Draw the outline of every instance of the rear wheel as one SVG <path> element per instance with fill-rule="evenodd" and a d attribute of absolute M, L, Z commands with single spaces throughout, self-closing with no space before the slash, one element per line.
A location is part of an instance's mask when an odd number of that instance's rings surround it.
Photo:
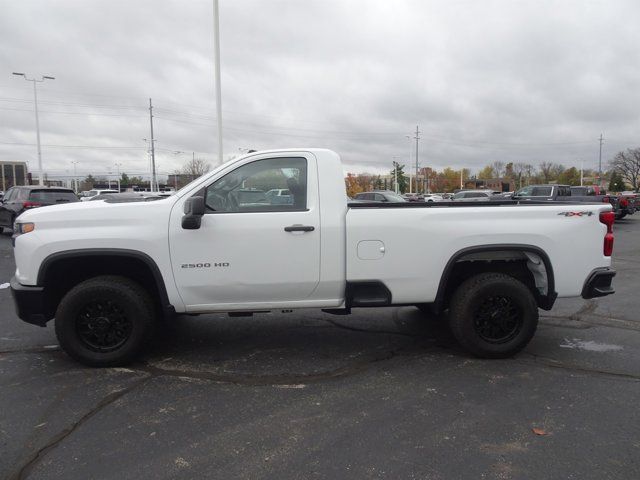
<path fill-rule="evenodd" d="M 461 346 L 474 355 L 484 358 L 503 358 L 512 356 L 522 350 L 529 342 L 537 329 L 538 317 L 538 309 L 536 301 L 530 289 L 520 281 L 511 276 L 499 273 L 484 273 L 469 278 L 458 287 L 451 299 L 449 319 L 452 332 Z"/>
<path fill-rule="evenodd" d="M 96 367 L 107 367 L 124 365 L 132 361 L 140 352 L 152 334 L 154 311 L 153 305 L 146 290 L 136 283 L 125 277 L 115 276 L 100 276 L 85 281 L 72 288 L 63 298 L 58 307 L 55 317 L 55 331 L 61 347 L 69 356 L 86 365 Z"/>

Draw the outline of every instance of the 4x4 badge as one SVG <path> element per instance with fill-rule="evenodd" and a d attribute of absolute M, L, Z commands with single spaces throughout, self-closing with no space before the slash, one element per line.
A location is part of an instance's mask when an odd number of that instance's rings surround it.
<path fill-rule="evenodd" d="M 568 211 L 570 212 L 561 212 L 557 214 L 559 215 L 563 215 L 566 217 L 573 217 L 592 216 L 594 212 L 590 211 L 572 212 Z"/>

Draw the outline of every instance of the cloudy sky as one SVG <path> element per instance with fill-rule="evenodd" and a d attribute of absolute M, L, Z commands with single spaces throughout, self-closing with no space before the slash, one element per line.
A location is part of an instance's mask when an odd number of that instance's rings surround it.
<path fill-rule="evenodd" d="M 420 164 L 440 169 L 446 166 L 476 170 L 493 161 L 538 163 L 546 161 L 597 169 L 600 133 L 604 133 L 603 163 L 621 149 L 640 146 L 640 3 L 636 1 L 403 0 L 220 0 L 222 99 L 225 158 L 246 148 L 325 147 L 339 151 L 348 172 L 389 170 L 394 157 L 408 164 L 411 134 L 420 126 Z M 70 173 L 76 160 L 78 173 L 106 174 L 119 162 L 128 174 L 144 174 L 150 168 L 144 138 L 149 138 L 148 98 L 153 98 L 158 171 L 170 173 L 194 155 L 217 164 L 212 1 L 181 0 L 0 0 L 0 160 L 26 160 L 34 172 L 37 166 L 33 84 L 11 74 L 15 71 L 34 77 L 47 74 L 57 78 L 38 85 L 43 165 L 51 177 Z"/>

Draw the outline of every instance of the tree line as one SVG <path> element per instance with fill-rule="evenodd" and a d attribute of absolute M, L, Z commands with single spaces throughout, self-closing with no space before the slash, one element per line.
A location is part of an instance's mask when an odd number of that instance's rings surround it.
<path fill-rule="evenodd" d="M 469 169 L 457 170 L 447 167 L 440 171 L 427 168 L 420 170 L 420 184 L 411 184 L 411 191 L 423 192 L 427 187 L 430 191 L 445 192 L 452 192 L 468 181 L 477 180 L 502 179 L 513 183 L 516 189 L 532 184 L 540 184 L 555 183 L 576 186 L 581 184 L 581 179 L 587 184 L 598 183 L 598 171 L 591 169 L 581 170 L 573 166 L 568 168 L 559 163 L 545 161 L 536 166 L 528 163 L 494 161 L 472 175 Z M 619 152 L 608 162 L 608 167 L 601 175 L 610 192 L 618 192 L 629 189 L 637 192 L 640 182 L 640 147 Z M 389 174 L 384 176 L 366 173 L 359 174 L 347 173 L 345 180 L 348 195 L 352 196 L 360 192 L 374 190 L 395 189 L 396 169 L 397 165 L 397 182 L 400 193 L 409 192 L 409 178 L 405 171 L 406 166 L 393 162 L 393 167 Z"/>

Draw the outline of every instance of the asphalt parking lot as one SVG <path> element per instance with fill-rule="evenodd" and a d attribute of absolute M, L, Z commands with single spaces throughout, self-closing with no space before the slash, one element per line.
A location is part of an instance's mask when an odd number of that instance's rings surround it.
<path fill-rule="evenodd" d="M 143 359 L 129 368 L 89 369 L 74 363 L 58 348 L 52 325 L 40 329 L 17 320 L 7 285 L 14 268 L 10 236 L 0 235 L 0 423 L 0 477 L 10 479 L 165 479 L 180 478 L 261 479 L 353 478 L 426 479 L 490 478 L 507 479 L 640 479 L 640 301 L 638 277 L 640 270 L 640 213 L 617 223 L 614 259 L 616 295 L 594 300 L 560 300 L 553 312 L 543 312 L 538 333 L 525 352 L 512 359 L 487 361 L 471 358 L 459 350 L 439 322 L 425 319 L 415 307 L 357 311 L 351 316 L 339 317 L 312 311 L 233 318 L 222 315 L 179 317 L 165 328 Z"/>

